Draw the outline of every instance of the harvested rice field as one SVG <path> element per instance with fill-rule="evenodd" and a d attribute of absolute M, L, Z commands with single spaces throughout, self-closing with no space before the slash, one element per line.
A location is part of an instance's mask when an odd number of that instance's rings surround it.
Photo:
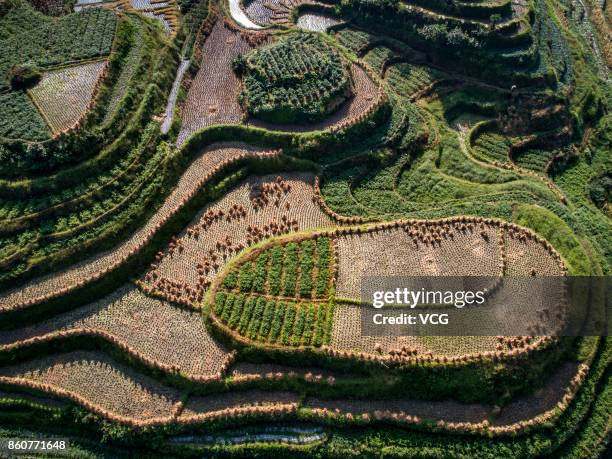
<path fill-rule="evenodd" d="M 209 285 L 231 257 L 258 242 L 272 236 L 331 225 L 332 221 L 313 200 L 313 176 L 305 174 L 289 174 L 280 176 L 251 177 L 217 202 L 203 209 L 183 232 L 177 236 L 165 250 L 159 253 L 151 268 L 141 280 L 146 287 L 172 300 L 197 304 L 203 297 Z"/>
<path fill-rule="evenodd" d="M 341 21 L 329 16 L 323 14 L 311 13 L 306 13 L 300 15 L 297 20 L 296 25 L 300 28 L 305 30 L 321 32 L 325 32 L 328 28 L 335 25 L 340 24 Z"/>
<path fill-rule="evenodd" d="M 79 351 L 38 359 L 9 367 L 3 367 L 0 371 L 0 382 L 7 378 L 18 380 L 21 387 L 26 387 L 30 384 L 48 386 L 49 392 L 54 395 L 59 395 L 81 404 L 85 402 L 92 404 L 98 412 L 140 420 L 170 417 L 180 399 L 180 394 L 177 390 L 163 386 L 148 377 L 139 374 L 117 363 L 100 353 Z"/>
<path fill-rule="evenodd" d="M 80 332 L 84 334 L 102 332 L 150 361 L 158 363 L 166 367 L 176 368 L 191 378 L 200 378 L 213 377 L 223 371 L 226 363 L 232 360 L 230 353 L 210 336 L 206 330 L 199 314 L 181 309 L 171 305 L 164 301 L 146 296 L 133 286 L 126 286 L 104 299 L 29 327 L 0 333 L 0 345 L 31 344 L 35 337 L 49 337 L 62 332 Z"/>
<path fill-rule="evenodd" d="M 185 102 L 181 109 L 183 121 L 181 130 L 178 136 L 178 143 L 182 144 L 187 138 L 199 129 L 216 124 L 236 124 L 241 122 L 243 118 L 243 113 L 238 102 L 238 95 L 240 91 L 240 83 L 233 71 L 231 65 L 234 58 L 240 54 L 250 51 L 251 47 L 241 34 L 229 29 L 222 20 L 218 20 L 214 26 L 202 49 L 202 56 L 201 69 L 197 74 L 190 88 Z"/>
<path fill-rule="evenodd" d="M 233 161 L 241 155 L 256 155 L 263 150 L 240 144 L 219 144 L 203 149 L 202 153 L 192 162 L 177 184 L 174 190 L 146 224 L 118 247 L 89 259 L 80 262 L 70 267 L 36 279 L 17 289 L 9 290 L 0 294 L 0 310 L 4 309 L 8 310 L 25 307 L 49 297 L 53 297 L 75 288 L 80 283 L 86 283 L 99 278 L 102 274 L 111 270 L 123 261 L 129 258 L 136 249 L 155 234 L 160 225 L 181 208 L 187 199 L 197 191 L 206 181 L 207 174 L 211 174 L 222 161 Z"/>

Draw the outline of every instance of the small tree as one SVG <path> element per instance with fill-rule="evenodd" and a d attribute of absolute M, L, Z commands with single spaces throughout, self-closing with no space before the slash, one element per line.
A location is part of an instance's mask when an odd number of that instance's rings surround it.
<path fill-rule="evenodd" d="M 498 13 L 494 14 L 493 13 L 490 17 L 491 26 L 493 30 L 494 30 L 497 24 L 498 23 L 500 22 L 502 18 L 500 14 Z"/>

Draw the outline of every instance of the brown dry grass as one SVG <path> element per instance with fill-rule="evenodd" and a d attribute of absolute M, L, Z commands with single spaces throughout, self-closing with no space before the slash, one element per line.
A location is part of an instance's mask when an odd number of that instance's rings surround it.
<path fill-rule="evenodd" d="M 509 276 L 527 276 L 532 274 L 532 270 L 535 270 L 535 275 L 542 276 L 559 276 L 563 274 L 563 271 L 556 259 L 551 257 L 546 248 L 538 242 L 531 239 L 520 239 L 517 232 L 513 237 L 512 233 L 507 232 L 504 238 L 506 257 L 506 267 L 505 274 Z"/>
<path fill-rule="evenodd" d="M 349 377 L 346 373 L 338 374 L 326 369 L 314 367 L 294 367 L 285 365 L 266 363 L 258 363 L 238 362 L 232 365 L 228 371 L 229 375 L 239 380 L 244 379 L 266 378 L 271 379 L 280 374 L 284 377 L 290 376 L 297 377 L 303 377 L 309 374 L 315 377 L 320 375 L 323 378 L 332 377 L 336 379 Z"/>
<path fill-rule="evenodd" d="M 536 389 L 534 393 L 529 395 L 519 397 L 515 399 L 502 409 L 501 414 L 493 421 L 492 425 L 505 425 L 529 419 L 554 408 L 564 395 L 573 377 L 577 374 L 578 368 L 578 364 L 573 362 L 567 362 L 562 364 L 541 388 Z"/>
<path fill-rule="evenodd" d="M 377 411 L 404 412 L 409 415 L 425 419 L 437 420 L 443 419 L 449 422 L 480 422 L 488 417 L 490 413 L 490 407 L 478 404 L 464 404 L 453 401 L 437 401 L 403 400 L 399 399 L 393 400 L 331 400 L 307 399 L 305 406 L 311 408 L 326 408 L 332 411 L 337 409 L 341 412 L 350 412 L 355 415 Z"/>

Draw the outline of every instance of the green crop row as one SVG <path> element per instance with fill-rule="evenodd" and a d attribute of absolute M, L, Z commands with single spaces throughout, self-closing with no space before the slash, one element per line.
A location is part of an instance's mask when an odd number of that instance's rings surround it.
<path fill-rule="evenodd" d="M 302 298 L 324 298 L 328 292 L 330 281 L 331 246 L 329 238 L 318 238 L 314 240 L 306 240 L 299 243 L 292 242 L 282 245 L 276 245 L 260 254 L 252 261 L 247 261 L 228 272 L 222 282 L 222 287 L 227 290 L 238 290 L 243 293 L 251 292 L 275 296 L 298 296 Z"/>
<path fill-rule="evenodd" d="M 331 243 L 329 238 L 321 237 L 317 239 L 317 256 L 316 260 L 317 272 L 315 296 L 318 298 L 323 298 L 328 292 L 328 288 L 330 284 L 330 266 L 332 253 L 331 252 Z"/>
<path fill-rule="evenodd" d="M 326 342 L 331 324 L 330 316 L 331 306 L 325 303 L 296 303 L 239 293 L 218 292 L 215 296 L 213 310 L 216 316 L 231 329 L 249 340 L 289 346 L 320 346 Z"/>
<path fill-rule="evenodd" d="M 384 46 L 377 46 L 369 51 L 364 57 L 364 61 L 380 74 L 382 74 L 385 67 L 390 59 L 394 59 L 395 55 L 390 49 Z"/>
<path fill-rule="evenodd" d="M 0 137 L 17 138 L 34 141 L 39 141 L 49 138 L 51 134 L 47 126 L 30 99 L 24 91 L 14 91 L 4 94 L 0 94 Z M 4 148 L 0 143 L 0 157 L 8 155 L 2 152 Z"/>
<path fill-rule="evenodd" d="M 239 276 L 239 290 L 243 292 L 248 292 L 252 290 L 253 284 L 253 265 L 250 261 L 240 267 Z"/>
<path fill-rule="evenodd" d="M 311 239 L 300 243 L 300 280 L 299 293 L 302 298 L 308 298 L 312 296 L 312 286 L 313 268 L 315 245 Z"/>
<path fill-rule="evenodd" d="M 271 251 L 271 257 L 269 271 L 269 279 L 268 290 L 270 294 L 274 296 L 278 296 L 281 292 L 281 288 L 283 265 L 283 259 L 284 251 L 282 246 L 275 246 Z"/>
<path fill-rule="evenodd" d="M 257 49 L 246 56 L 239 56 L 233 64 L 237 73 L 244 77 L 244 88 L 240 96 L 240 103 L 252 116 L 275 123 L 310 123 L 322 120 L 336 107 L 339 99 L 343 99 L 350 88 L 350 80 L 347 68 L 340 54 L 317 35 L 301 33 L 291 35 L 267 47 Z"/>
<path fill-rule="evenodd" d="M 259 256 L 258 257 L 255 262 L 255 270 L 253 278 L 252 291 L 259 293 L 263 293 L 265 288 L 267 273 L 268 254 L 264 252 L 264 253 Z"/>
<path fill-rule="evenodd" d="M 294 296 L 295 294 L 297 278 L 298 258 L 298 247 L 296 243 L 288 243 L 285 248 L 284 270 L 283 285 L 283 294 L 286 296 Z"/>

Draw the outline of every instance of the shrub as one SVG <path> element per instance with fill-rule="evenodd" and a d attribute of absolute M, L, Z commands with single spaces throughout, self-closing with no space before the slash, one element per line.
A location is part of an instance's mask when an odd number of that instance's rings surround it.
<path fill-rule="evenodd" d="M 12 67 L 9 72 L 9 78 L 12 89 L 21 90 L 29 88 L 37 84 L 42 77 L 41 71 L 35 64 L 20 64 Z"/>

